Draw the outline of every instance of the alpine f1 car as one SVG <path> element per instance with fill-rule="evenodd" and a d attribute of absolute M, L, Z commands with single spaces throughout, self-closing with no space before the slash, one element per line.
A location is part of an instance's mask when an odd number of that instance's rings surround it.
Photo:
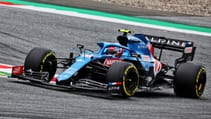
<path fill-rule="evenodd" d="M 28 54 L 25 60 L 24 66 L 16 66 L 12 67 L 12 73 L 11 77 L 15 77 L 20 79 L 29 80 L 36 83 L 36 82 L 53 85 L 67 87 L 75 89 L 100 90 L 108 92 L 113 96 L 131 97 L 138 91 L 152 91 L 167 87 L 169 88 L 173 88 L 176 96 L 179 96 L 193 98 L 198 98 L 203 95 L 206 83 L 206 71 L 205 67 L 195 64 L 191 62 L 194 58 L 196 48 L 193 42 L 189 41 L 185 41 L 161 37 L 143 34 L 138 34 L 126 29 L 122 29 L 118 30 L 124 34 L 117 37 L 118 42 L 114 43 L 110 42 L 100 42 L 96 44 L 100 47 L 98 51 L 87 50 L 84 45 L 76 44 L 79 51 L 78 55 L 71 51 L 68 58 L 57 58 L 54 51 L 44 48 L 33 48 Z M 169 50 L 177 52 L 181 52 L 181 57 L 175 59 L 174 64 L 171 66 L 161 60 L 163 50 Z M 155 56 L 154 50 L 159 50 L 159 55 Z M 60 73 L 56 75 L 57 69 L 61 69 Z"/>

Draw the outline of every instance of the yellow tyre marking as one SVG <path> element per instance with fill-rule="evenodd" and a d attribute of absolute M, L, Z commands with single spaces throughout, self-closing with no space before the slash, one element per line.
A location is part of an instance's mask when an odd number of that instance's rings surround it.
<path fill-rule="evenodd" d="M 126 87 L 125 84 L 126 79 L 125 76 L 126 76 L 129 69 L 134 68 L 136 73 L 138 72 L 136 67 L 132 65 L 128 67 L 127 67 L 124 73 L 123 80 L 123 89 L 125 93 L 127 96 L 131 96 L 137 91 L 138 87 L 138 84 L 136 87 L 133 91 L 134 92 L 128 92 Z M 137 75 L 138 77 L 138 74 Z"/>
<path fill-rule="evenodd" d="M 204 89 L 201 88 L 205 88 L 205 84 L 201 84 L 198 86 L 197 87 L 199 79 L 201 74 L 202 73 L 206 71 L 205 68 L 201 68 L 197 75 L 196 79 L 195 90 L 196 96 L 199 97 L 202 95 L 198 93 L 200 92 L 199 91 Z M 204 85 L 204 86 L 203 87 L 203 85 Z"/>
<path fill-rule="evenodd" d="M 43 65 L 48 57 L 51 56 L 51 55 L 56 57 L 55 53 L 51 52 L 47 54 L 46 54 L 44 58 L 42 59 L 40 71 L 41 73 L 43 70 Z"/>

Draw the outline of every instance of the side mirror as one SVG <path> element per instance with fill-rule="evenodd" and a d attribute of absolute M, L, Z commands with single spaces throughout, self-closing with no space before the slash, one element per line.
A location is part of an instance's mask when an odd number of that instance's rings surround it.
<path fill-rule="evenodd" d="M 85 46 L 81 44 L 77 44 L 77 46 L 79 49 L 83 49 L 84 47 Z"/>
<path fill-rule="evenodd" d="M 82 52 L 83 47 L 84 49 L 84 45 L 80 44 L 77 44 L 77 48 L 79 48 L 80 52 L 81 54 Z"/>

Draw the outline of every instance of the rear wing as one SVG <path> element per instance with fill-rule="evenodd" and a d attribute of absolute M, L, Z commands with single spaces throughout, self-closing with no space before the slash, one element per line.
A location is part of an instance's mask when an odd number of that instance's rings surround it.
<path fill-rule="evenodd" d="M 145 35 L 145 37 L 148 41 L 149 40 L 153 47 L 160 49 L 161 49 L 161 50 L 160 54 L 159 59 L 161 58 L 162 52 L 163 49 L 175 51 L 180 52 L 182 52 L 182 57 L 178 58 L 175 62 L 176 64 L 180 62 L 192 61 L 194 58 L 196 47 L 194 46 L 194 42 L 181 40 L 168 38 L 155 36 L 149 35 Z"/>

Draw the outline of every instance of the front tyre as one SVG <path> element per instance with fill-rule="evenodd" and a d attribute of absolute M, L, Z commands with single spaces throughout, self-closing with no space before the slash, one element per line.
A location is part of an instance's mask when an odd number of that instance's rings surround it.
<path fill-rule="evenodd" d="M 111 93 L 113 95 L 120 95 L 124 97 L 129 97 L 133 95 L 137 91 L 139 83 L 139 75 L 137 69 L 132 63 L 124 62 L 116 62 L 111 65 L 107 73 L 108 89 Z"/>
<path fill-rule="evenodd" d="M 192 64 L 194 63 L 187 62 L 189 63 L 184 63 L 180 64 L 175 73 L 174 87 L 174 91 L 177 96 L 183 97 L 196 98 L 200 98 L 202 95 L 204 91 L 206 83 L 206 70 L 203 66 Z"/>
<path fill-rule="evenodd" d="M 34 72 L 40 72 L 40 73 L 44 72 L 48 72 L 49 76 L 45 81 L 48 82 L 52 79 L 55 74 L 57 67 L 57 63 L 56 56 L 54 52 L 48 49 L 42 48 L 33 48 L 28 54 L 25 60 L 24 66 L 25 70 L 32 70 Z"/>

